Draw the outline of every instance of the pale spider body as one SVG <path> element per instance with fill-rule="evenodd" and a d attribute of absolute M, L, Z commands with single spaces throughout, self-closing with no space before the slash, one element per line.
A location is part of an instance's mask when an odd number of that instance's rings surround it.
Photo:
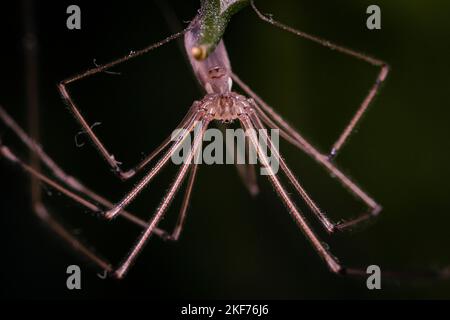
<path fill-rule="evenodd" d="M 110 169 L 122 180 L 127 180 L 147 171 L 124 197 L 115 203 L 98 194 L 75 178 L 64 172 L 24 130 L 0 107 L 0 118 L 36 156 L 49 171 L 49 176 L 41 172 L 37 166 L 28 164 L 13 153 L 9 147 L 0 144 L 0 156 L 16 164 L 33 177 L 34 184 L 39 181 L 53 188 L 90 211 L 110 220 L 118 215 L 143 229 L 136 243 L 118 266 L 114 266 L 107 260 L 98 255 L 55 219 L 43 202 L 38 187 L 32 190 L 33 208 L 35 213 L 76 250 L 102 269 L 118 278 L 123 278 L 153 233 L 166 240 L 177 240 L 183 227 L 196 175 L 198 165 L 193 160 L 196 153 L 201 150 L 201 141 L 211 120 L 226 122 L 237 121 L 245 132 L 251 146 L 256 152 L 261 166 L 267 168 L 267 178 L 278 196 L 306 238 L 331 271 L 338 274 L 366 276 L 365 268 L 349 268 L 342 265 L 311 227 L 305 213 L 298 208 L 293 196 L 297 195 L 306 206 L 310 214 L 318 220 L 323 228 L 331 234 L 352 228 L 378 215 L 382 207 L 336 166 L 333 160 L 354 131 L 388 75 L 389 66 L 383 61 L 292 28 L 261 13 L 252 1 L 248 1 L 260 19 L 277 28 L 378 68 L 378 73 L 372 86 L 355 113 L 332 146 L 329 153 L 324 153 L 316 148 L 232 71 L 228 54 L 221 40 L 210 53 L 202 44 L 201 10 L 187 28 L 145 48 L 103 65 L 99 65 L 61 81 L 58 88 L 67 106 Z M 175 141 L 169 135 L 159 147 L 130 169 L 125 171 L 97 134 L 72 97 L 68 89 L 70 84 L 102 72 L 160 47 L 184 35 L 184 46 L 195 76 L 205 92 L 204 96 L 193 104 L 178 127 L 182 133 Z M 365 211 L 346 221 L 336 222 L 329 218 L 326 212 L 318 206 L 291 170 L 264 129 L 278 129 L 282 138 L 312 158 L 366 207 Z M 180 166 L 173 182 L 149 221 L 143 220 L 126 209 L 170 160 L 172 156 L 194 130 L 199 121 L 202 129 L 192 143 L 186 161 Z M 177 222 L 172 232 L 160 229 L 158 225 L 184 181 L 188 180 Z M 259 193 L 254 164 L 235 165 L 246 187 L 254 197 Z M 281 171 L 275 173 L 270 165 L 268 156 L 256 135 L 255 130 L 261 131 L 269 151 L 279 162 Z M 280 178 L 282 174 L 295 192 L 291 195 Z M 450 273 L 447 269 L 430 275 L 448 278 Z M 232 91 L 233 81 L 249 98 Z"/>
<path fill-rule="evenodd" d="M 232 87 L 231 72 L 231 64 L 222 39 L 218 44 L 215 50 L 203 59 L 196 59 L 193 53 L 198 49 L 197 45 L 201 33 L 200 28 L 199 16 L 196 16 L 190 24 L 187 31 L 184 36 L 184 44 L 186 52 L 194 73 L 200 84 L 208 94 L 215 93 L 217 94 L 230 92 Z"/>
<path fill-rule="evenodd" d="M 208 55 L 205 59 L 196 59 L 192 53 L 195 51 L 200 32 L 199 18 L 195 18 L 191 23 L 184 37 L 184 41 L 185 49 L 194 73 L 200 84 L 207 94 L 198 104 L 202 108 L 209 114 L 212 119 L 221 121 L 227 123 L 237 119 L 253 103 L 252 99 L 248 99 L 242 95 L 232 92 L 231 65 L 223 40 L 219 42 L 215 50 Z"/>
<path fill-rule="evenodd" d="M 225 123 L 230 123 L 237 119 L 250 108 L 253 101 L 252 99 L 248 99 L 244 96 L 233 92 L 228 92 L 219 94 L 215 93 L 206 95 L 203 99 L 197 102 L 199 107 L 206 111 L 206 112 L 210 117 L 211 119 L 221 121 Z"/>

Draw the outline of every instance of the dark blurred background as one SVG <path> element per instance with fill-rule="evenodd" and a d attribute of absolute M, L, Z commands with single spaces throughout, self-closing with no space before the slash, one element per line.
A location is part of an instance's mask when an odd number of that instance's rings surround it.
<path fill-rule="evenodd" d="M 450 298 L 450 283 L 442 281 L 383 282 L 381 291 L 368 291 L 364 279 L 348 279 L 332 275 L 305 239 L 267 182 L 261 178 L 261 194 L 255 199 L 248 194 L 232 166 L 204 166 L 200 168 L 185 228 L 178 243 L 165 242 L 154 236 L 124 281 L 100 280 L 94 267 L 74 253 L 34 216 L 30 208 L 29 178 L 5 160 L 0 160 L 1 258 L 1 288 L 3 297 L 33 298 L 140 297 L 165 298 L 348 298 L 369 299 Z M 449 135 L 449 75 L 450 3 L 443 1 L 376 1 L 382 10 L 382 31 L 369 31 L 365 26 L 368 1 L 258 1 L 261 10 L 292 26 L 383 59 L 391 65 L 392 72 L 358 131 L 336 160 L 337 164 L 385 207 L 377 222 L 356 232 L 329 237 L 308 213 L 312 225 L 343 263 L 352 266 L 380 265 L 383 270 L 407 270 L 450 266 Z M 38 50 L 41 139 L 46 151 L 66 170 L 113 201 L 119 200 L 136 182 L 123 183 L 116 179 L 91 145 L 76 147 L 74 137 L 80 129 L 58 95 L 56 82 L 98 64 L 104 63 L 166 37 L 172 32 L 160 9 L 151 1 L 34 1 Z M 281 31 L 262 22 L 248 7 L 234 17 L 224 37 L 234 70 L 321 150 L 328 151 L 372 84 L 378 69 Z M 90 122 L 102 122 L 95 130 L 125 168 L 129 168 L 172 132 L 193 101 L 202 96 L 178 46 L 174 43 L 113 69 L 121 75 L 100 74 L 70 86 L 74 97 Z M 0 103 L 23 127 L 27 124 L 23 38 L 24 17 L 20 1 L 0 4 L 1 57 L 0 62 Z M 117 263 L 139 236 L 139 229 L 120 219 L 110 223 L 99 220 L 50 189 L 44 188 L 45 202 L 73 231 L 90 240 L 100 253 Z M 316 201 L 335 221 L 355 215 L 364 208 L 316 163 L 288 144 L 281 144 L 281 152 Z M 129 209 L 145 219 L 149 218 L 169 185 L 176 168 L 166 168 Z M 199 5 L 198 1 L 166 1 L 183 24 L 194 16 Z M 75 263 L 82 268 L 82 291 L 66 290 L 66 267 Z M 66 27 L 66 8 L 71 4 L 80 5 L 82 13 L 82 30 L 69 31 Z M 25 158 L 28 152 L 1 123 L 1 140 Z M 180 195 L 160 227 L 172 228 L 180 201 Z"/>

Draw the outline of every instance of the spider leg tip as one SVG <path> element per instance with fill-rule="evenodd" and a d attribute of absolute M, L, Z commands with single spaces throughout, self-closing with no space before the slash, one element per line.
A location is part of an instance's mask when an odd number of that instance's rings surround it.
<path fill-rule="evenodd" d="M 334 160 L 337 155 L 337 150 L 336 148 L 332 148 L 331 152 L 328 154 L 327 159 L 329 161 L 330 161 Z"/>
<path fill-rule="evenodd" d="M 112 209 L 111 209 L 107 211 L 103 212 L 103 217 L 108 220 L 111 220 L 120 212 L 121 208 L 117 207 Z"/>
<path fill-rule="evenodd" d="M 129 170 L 125 172 L 123 172 L 120 170 L 118 170 L 118 173 L 122 181 L 123 180 L 127 180 L 134 176 L 136 173 L 136 171 L 132 169 L 133 170 Z"/>
<path fill-rule="evenodd" d="M 258 186 L 256 185 L 252 186 L 249 189 L 250 194 L 252 197 L 256 197 L 259 193 L 259 191 L 260 191 Z"/>
<path fill-rule="evenodd" d="M 371 213 L 372 216 L 378 216 L 381 212 L 383 209 L 384 208 L 380 205 L 376 205 L 373 209 Z"/>
<path fill-rule="evenodd" d="M 122 267 L 119 268 L 115 270 L 112 274 L 114 278 L 118 280 L 122 280 L 125 277 L 126 273 L 126 268 L 122 266 Z"/>

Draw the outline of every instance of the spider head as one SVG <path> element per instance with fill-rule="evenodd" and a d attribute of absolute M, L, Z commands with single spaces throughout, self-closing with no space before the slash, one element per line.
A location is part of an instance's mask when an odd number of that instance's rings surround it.
<path fill-rule="evenodd" d="M 232 83 L 230 76 L 226 69 L 220 66 L 214 66 L 209 68 L 207 72 L 207 78 L 205 82 L 205 88 L 208 93 L 225 93 L 230 91 Z"/>

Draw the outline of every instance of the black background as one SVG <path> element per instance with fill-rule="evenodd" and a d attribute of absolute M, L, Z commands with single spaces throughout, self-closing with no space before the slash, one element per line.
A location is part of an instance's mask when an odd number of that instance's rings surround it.
<path fill-rule="evenodd" d="M 261 195 L 254 199 L 246 192 L 232 166 L 201 166 L 185 229 L 178 243 L 164 242 L 154 236 L 125 280 L 101 280 L 96 275 L 97 270 L 75 254 L 33 216 L 30 206 L 29 179 L 4 159 L 0 168 L 2 247 L 1 287 L 3 297 L 39 298 L 134 297 L 172 298 L 264 298 L 281 299 L 304 298 L 450 298 L 450 284 L 444 281 L 384 283 L 381 291 L 367 291 L 364 279 L 346 279 L 330 274 L 297 228 L 267 182 L 261 179 Z M 260 1 L 262 10 L 295 27 L 369 53 L 390 63 L 392 73 L 361 127 L 336 162 L 382 204 L 384 209 L 376 223 L 355 233 L 328 237 L 311 217 L 312 224 L 338 257 L 347 265 L 362 266 L 376 264 L 385 270 L 407 270 L 450 266 L 449 245 L 449 115 L 449 4 L 445 2 L 377 1 L 382 8 L 383 26 L 382 31 L 368 31 L 365 25 L 367 1 Z M 97 63 L 104 63 L 166 37 L 171 32 L 160 10 L 153 2 L 61 1 L 35 1 L 39 52 L 38 56 L 42 141 L 46 151 L 66 170 L 116 202 L 134 184 L 118 182 L 90 144 L 77 149 L 73 138 L 80 129 L 57 94 L 56 83 Z M 248 7 L 232 20 L 225 37 L 234 70 L 296 127 L 322 150 L 328 150 L 360 102 L 375 78 L 377 69 L 263 24 Z M 103 123 L 95 130 L 127 169 L 172 132 L 194 99 L 200 98 L 201 94 L 177 45 L 172 44 L 114 69 L 122 75 L 101 74 L 73 85 L 72 92 L 89 121 Z M 26 106 L 23 43 L 23 13 L 18 2 L 1 3 L 0 104 L 22 124 L 26 126 Z M 140 232 L 137 228 L 119 220 L 108 223 L 99 220 L 49 189 L 45 189 L 47 205 L 75 231 L 91 241 L 101 254 L 118 263 Z M 349 218 L 363 208 L 315 163 L 287 144 L 281 144 L 281 151 L 312 196 L 336 220 Z M 130 208 L 143 217 L 150 217 L 175 173 L 172 168 L 163 172 Z M 180 20 L 186 22 L 196 14 L 198 1 L 168 1 Z M 69 32 L 66 27 L 66 7 L 77 3 L 82 9 L 82 30 Z M 66 290 L 66 267 L 77 263 L 82 269 L 82 291 Z M 3 125 L 0 132 L 2 141 L 24 156 L 28 153 Z M 178 198 L 161 226 L 170 228 L 177 213 Z"/>

